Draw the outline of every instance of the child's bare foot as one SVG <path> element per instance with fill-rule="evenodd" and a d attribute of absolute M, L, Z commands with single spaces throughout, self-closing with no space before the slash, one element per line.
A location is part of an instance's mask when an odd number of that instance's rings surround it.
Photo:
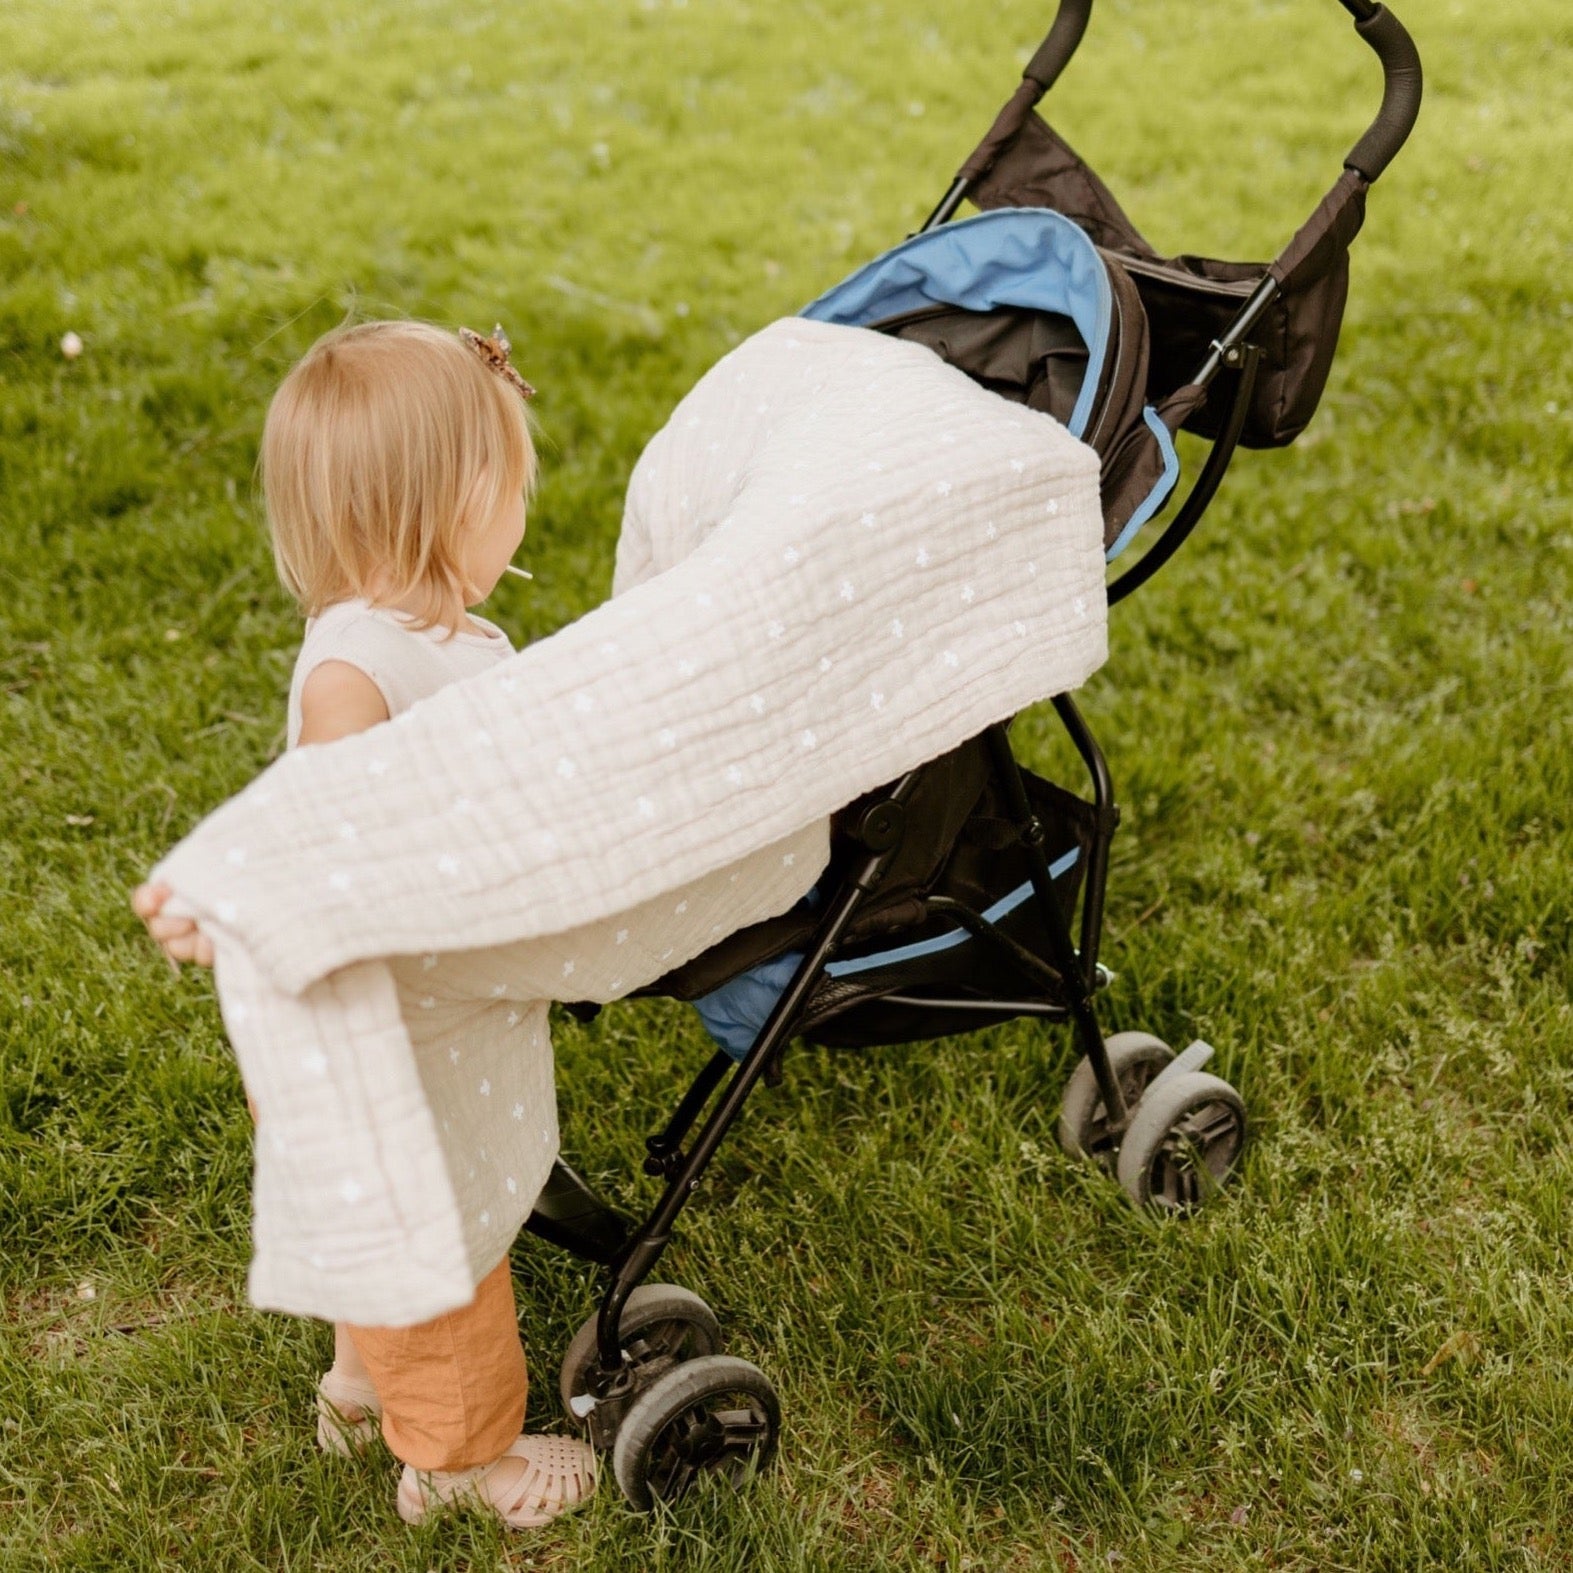
<path fill-rule="evenodd" d="M 369 1379 L 359 1379 L 335 1366 L 324 1373 L 317 1386 L 317 1443 L 323 1451 L 348 1457 L 363 1452 L 380 1434 L 381 1403 Z"/>
<path fill-rule="evenodd" d="M 397 1495 L 398 1511 L 406 1523 L 417 1524 L 432 1510 L 451 1503 L 494 1513 L 510 1528 L 538 1528 L 585 1501 L 596 1488 L 596 1457 L 591 1445 L 567 1436 L 525 1434 L 515 1440 L 501 1458 L 489 1465 L 456 1472 L 422 1472 L 408 1466 L 404 1469 Z"/>

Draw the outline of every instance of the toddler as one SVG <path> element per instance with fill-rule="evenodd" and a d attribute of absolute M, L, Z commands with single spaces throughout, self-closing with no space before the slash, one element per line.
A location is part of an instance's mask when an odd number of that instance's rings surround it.
<path fill-rule="evenodd" d="M 288 746 L 324 743 L 378 725 L 454 680 L 479 672 L 512 653 L 505 634 L 469 611 L 493 591 L 521 542 L 536 464 L 524 402 L 533 392 L 509 363 L 507 341 L 410 322 L 373 322 L 334 331 L 318 341 L 284 381 L 269 408 L 262 446 L 263 486 L 278 572 L 309 620 L 289 691 Z M 378 1429 L 405 1466 L 396 1498 L 401 1517 L 414 1524 L 440 1503 L 461 1501 L 493 1511 L 510 1527 L 540 1526 L 590 1495 L 595 1483 L 594 1451 L 573 1437 L 520 1435 L 526 1404 L 526 1373 L 506 1255 L 463 1309 L 408 1329 L 334 1326 L 334 1361 L 317 1388 L 319 1446 L 340 1453 L 365 1447 Z M 169 888 L 150 884 L 135 891 L 132 905 L 172 961 L 212 965 L 212 943 L 192 922 L 165 912 Z"/>

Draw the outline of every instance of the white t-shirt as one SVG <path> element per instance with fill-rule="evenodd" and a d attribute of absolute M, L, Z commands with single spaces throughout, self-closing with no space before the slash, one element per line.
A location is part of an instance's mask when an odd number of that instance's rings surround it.
<path fill-rule="evenodd" d="M 506 635 L 494 625 L 474 616 L 469 620 L 485 631 L 450 633 L 442 627 L 418 629 L 404 613 L 357 599 L 335 604 L 307 623 L 305 637 L 293 671 L 288 704 L 287 745 L 295 747 L 302 727 L 301 695 L 310 673 L 325 661 L 342 661 L 365 673 L 380 691 L 392 718 L 454 681 L 477 674 L 514 653 Z"/>

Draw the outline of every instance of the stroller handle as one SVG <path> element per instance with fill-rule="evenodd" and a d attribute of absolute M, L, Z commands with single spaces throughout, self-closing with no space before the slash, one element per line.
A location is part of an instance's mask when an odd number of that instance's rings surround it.
<path fill-rule="evenodd" d="M 1077 50 L 1088 24 L 1092 8 L 1092 0 L 1061 0 L 1055 19 L 1047 36 L 1029 62 L 1023 73 L 1024 79 L 1030 79 L 1045 93 L 1051 88 Z"/>
<path fill-rule="evenodd" d="M 1370 0 L 1339 0 L 1355 20 L 1356 30 L 1377 55 L 1384 71 L 1384 96 L 1375 120 L 1347 156 L 1344 166 L 1363 175 L 1368 182 L 1375 182 L 1405 143 L 1420 113 L 1423 80 L 1420 56 L 1406 28 L 1385 6 Z"/>
<path fill-rule="evenodd" d="M 1355 21 L 1356 30 L 1377 55 L 1384 71 L 1384 96 L 1375 120 L 1348 155 L 1344 165 L 1374 182 L 1405 143 L 1418 117 L 1422 92 L 1422 71 L 1418 52 L 1407 30 L 1385 6 L 1374 0 L 1338 0 Z M 1040 96 L 1053 86 L 1077 50 L 1090 20 L 1093 0 L 1061 0 L 1049 32 L 1025 68 L 1023 77 L 1037 86 Z"/>

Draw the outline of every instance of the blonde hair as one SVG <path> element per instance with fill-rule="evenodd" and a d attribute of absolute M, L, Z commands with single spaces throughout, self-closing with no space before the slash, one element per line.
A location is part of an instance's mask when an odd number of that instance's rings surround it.
<path fill-rule="evenodd" d="M 463 615 L 466 591 L 459 546 L 470 531 L 494 519 L 508 499 L 534 487 L 536 462 L 528 415 L 516 390 L 453 333 L 416 321 L 376 321 L 338 329 L 320 338 L 288 375 L 270 403 L 263 435 L 259 469 L 279 576 L 309 617 L 342 600 L 359 597 L 403 604 L 427 628 Z"/>

